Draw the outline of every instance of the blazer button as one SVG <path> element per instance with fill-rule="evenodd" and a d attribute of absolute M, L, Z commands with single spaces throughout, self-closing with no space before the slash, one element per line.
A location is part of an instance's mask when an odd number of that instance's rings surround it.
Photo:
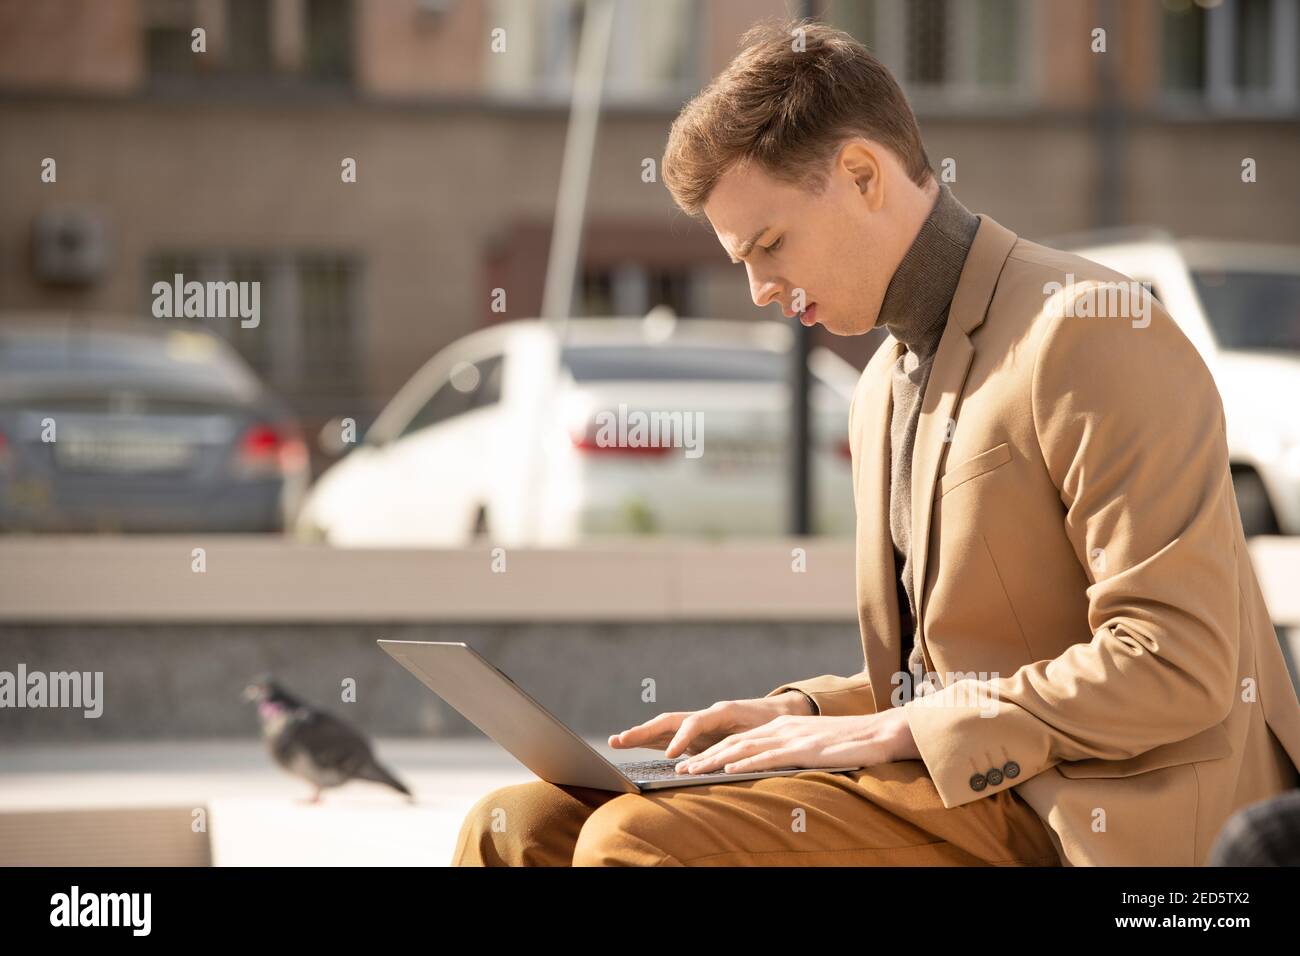
<path fill-rule="evenodd" d="M 1003 775 L 1002 771 L 996 768 L 991 768 L 986 772 L 987 783 L 992 786 L 996 786 L 1001 783 L 1003 779 Z"/>
<path fill-rule="evenodd" d="M 1020 769 L 1019 765 L 1014 761 L 1008 761 L 1003 768 L 1003 772 L 1007 778 L 1013 778 L 1019 775 Z"/>
<path fill-rule="evenodd" d="M 987 783 L 986 777 L 983 774 L 977 773 L 972 775 L 969 781 L 971 788 L 976 791 L 981 791 L 986 787 Z"/>

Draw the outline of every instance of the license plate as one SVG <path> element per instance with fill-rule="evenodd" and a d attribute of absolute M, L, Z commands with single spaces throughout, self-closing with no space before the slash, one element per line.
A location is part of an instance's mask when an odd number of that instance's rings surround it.
<path fill-rule="evenodd" d="M 86 434 L 60 435 L 54 443 L 55 461 L 64 469 L 115 472 L 172 471 L 188 468 L 193 462 L 194 446 L 186 442 L 157 435 L 126 433 Z"/>
<path fill-rule="evenodd" d="M 730 473 L 734 472 L 771 469 L 782 461 L 784 452 L 781 446 L 768 444 L 713 442 L 706 441 L 701 459 L 710 471 Z"/>

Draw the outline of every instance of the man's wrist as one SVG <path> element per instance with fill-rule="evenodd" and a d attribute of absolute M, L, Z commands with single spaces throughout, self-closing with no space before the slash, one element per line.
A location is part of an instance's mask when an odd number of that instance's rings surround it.
<path fill-rule="evenodd" d="M 907 715 L 906 705 L 890 708 L 892 712 L 891 761 L 914 759 L 922 759 L 916 742 L 911 730 Z"/>
<path fill-rule="evenodd" d="M 802 691 L 795 689 L 782 694 L 775 698 L 782 706 L 782 712 L 800 716 L 813 716 L 818 714 L 818 710 L 811 696 Z"/>

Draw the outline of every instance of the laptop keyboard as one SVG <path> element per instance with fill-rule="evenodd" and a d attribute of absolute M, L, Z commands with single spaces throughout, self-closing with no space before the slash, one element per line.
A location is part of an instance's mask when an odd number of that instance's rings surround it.
<path fill-rule="evenodd" d="M 678 774 L 675 769 L 677 763 L 690 758 L 684 757 L 673 759 L 654 759 L 650 760 L 620 763 L 616 765 L 626 776 L 633 780 L 674 779 L 685 776 L 701 778 L 717 775 L 724 775 L 725 771 L 721 768 L 706 773 L 684 774 Z"/>

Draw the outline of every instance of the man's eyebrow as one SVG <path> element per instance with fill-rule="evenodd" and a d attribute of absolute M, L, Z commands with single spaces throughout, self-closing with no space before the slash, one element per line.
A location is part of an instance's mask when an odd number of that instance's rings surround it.
<path fill-rule="evenodd" d="M 741 260 L 751 252 L 754 245 L 761 236 L 768 231 L 772 227 L 764 227 L 752 235 L 752 237 L 742 243 L 738 250 L 739 258 L 729 256 L 730 260 L 733 264 L 739 264 Z"/>

